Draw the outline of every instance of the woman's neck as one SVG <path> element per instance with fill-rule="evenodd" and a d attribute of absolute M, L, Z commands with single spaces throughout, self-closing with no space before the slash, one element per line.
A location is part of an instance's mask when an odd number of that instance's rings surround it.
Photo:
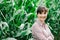
<path fill-rule="evenodd" d="M 40 22 L 44 24 L 45 22 L 40 20 Z"/>
<path fill-rule="evenodd" d="M 45 21 L 41 20 L 38 20 L 43 24 L 45 24 Z"/>

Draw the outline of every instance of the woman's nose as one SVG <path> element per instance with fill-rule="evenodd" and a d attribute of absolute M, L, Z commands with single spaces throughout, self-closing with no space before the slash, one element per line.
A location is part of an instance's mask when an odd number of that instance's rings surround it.
<path fill-rule="evenodd" d="M 43 16 L 47 16 L 44 14 L 40 15 Z"/>

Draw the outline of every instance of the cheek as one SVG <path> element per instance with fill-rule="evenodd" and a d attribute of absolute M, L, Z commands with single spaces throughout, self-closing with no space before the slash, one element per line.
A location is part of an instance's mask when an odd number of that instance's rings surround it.
<path fill-rule="evenodd" d="M 47 14 L 43 14 L 45 15 L 38 14 L 38 18 L 46 18 L 47 16 Z"/>
<path fill-rule="evenodd" d="M 37 17 L 47 17 L 47 15 L 40 15 Z"/>
<path fill-rule="evenodd" d="M 47 17 L 47 14 L 44 14 L 43 17 Z"/>
<path fill-rule="evenodd" d="M 47 13 L 45 16 L 47 17 Z"/>
<path fill-rule="evenodd" d="M 41 17 L 40 13 L 38 16 L 39 17 Z"/>
<path fill-rule="evenodd" d="M 44 16 L 47 17 L 47 15 Z"/>

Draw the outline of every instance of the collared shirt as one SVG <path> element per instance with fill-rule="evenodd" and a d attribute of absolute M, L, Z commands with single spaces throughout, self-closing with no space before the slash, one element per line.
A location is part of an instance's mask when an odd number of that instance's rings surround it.
<path fill-rule="evenodd" d="M 32 33 L 34 40 L 54 40 L 54 37 L 51 32 L 47 24 L 42 24 L 38 18 L 34 24 L 33 23 L 32 29 Z"/>

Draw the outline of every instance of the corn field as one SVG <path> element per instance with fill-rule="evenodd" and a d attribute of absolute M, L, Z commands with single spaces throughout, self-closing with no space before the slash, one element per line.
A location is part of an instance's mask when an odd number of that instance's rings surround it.
<path fill-rule="evenodd" d="M 45 6 L 48 8 L 48 14 L 47 18 L 45 22 L 48 24 L 51 31 L 54 36 L 54 40 L 60 40 L 60 0 L 0 0 L 0 40 L 33 40 L 31 29 L 32 26 L 37 17 L 36 12 L 36 10 L 39 5 L 42 6 L 44 5 Z"/>

